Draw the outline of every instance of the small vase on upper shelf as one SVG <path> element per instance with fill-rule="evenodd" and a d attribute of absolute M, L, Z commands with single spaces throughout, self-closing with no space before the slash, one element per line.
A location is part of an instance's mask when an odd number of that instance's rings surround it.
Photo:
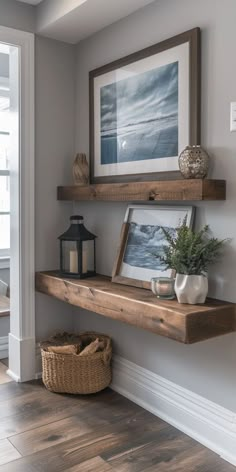
<path fill-rule="evenodd" d="M 78 153 L 75 158 L 73 165 L 73 176 L 75 184 L 80 186 L 84 186 L 89 184 L 89 167 L 85 153 Z"/>
<path fill-rule="evenodd" d="M 205 150 L 199 145 L 186 146 L 179 156 L 179 168 L 182 175 L 185 179 L 202 179 L 206 178 L 208 173 L 209 167 L 209 156 Z"/>

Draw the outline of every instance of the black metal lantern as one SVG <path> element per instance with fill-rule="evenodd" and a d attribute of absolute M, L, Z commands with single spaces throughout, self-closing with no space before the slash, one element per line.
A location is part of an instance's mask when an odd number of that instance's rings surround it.
<path fill-rule="evenodd" d="M 69 217 L 71 224 L 68 230 L 59 237 L 60 243 L 60 272 L 68 277 L 76 278 L 80 279 L 90 277 L 96 275 L 96 265 L 95 261 L 96 255 L 96 246 L 95 242 L 96 236 L 86 229 L 83 223 L 83 217 L 78 215 Z"/>

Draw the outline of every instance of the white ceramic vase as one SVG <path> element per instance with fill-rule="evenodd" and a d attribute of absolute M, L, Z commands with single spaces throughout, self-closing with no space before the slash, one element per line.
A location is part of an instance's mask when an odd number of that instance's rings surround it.
<path fill-rule="evenodd" d="M 206 297 L 208 293 L 208 277 L 201 275 L 192 275 L 176 274 L 175 285 L 175 292 L 179 303 L 194 304 L 200 304 L 205 303 Z"/>

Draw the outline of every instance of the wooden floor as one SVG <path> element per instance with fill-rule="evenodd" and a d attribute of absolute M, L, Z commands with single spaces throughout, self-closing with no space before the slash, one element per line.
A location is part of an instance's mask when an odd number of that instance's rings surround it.
<path fill-rule="evenodd" d="M 0 385 L 7 383 L 12 381 L 12 380 L 6 373 L 6 372 L 8 368 L 8 360 L 6 359 L 0 361 Z"/>
<path fill-rule="evenodd" d="M 54 394 L 47 391 L 39 381 L 22 384 L 12 382 L 0 385 L 0 472 L 103 472 L 235 472 L 236 469 L 190 438 L 150 413 L 109 389 L 93 396 L 74 396 Z"/>

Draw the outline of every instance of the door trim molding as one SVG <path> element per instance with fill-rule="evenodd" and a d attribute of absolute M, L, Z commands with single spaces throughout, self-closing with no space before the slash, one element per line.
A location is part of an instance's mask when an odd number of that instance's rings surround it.
<path fill-rule="evenodd" d="M 10 45 L 18 47 L 19 63 L 19 70 L 18 74 L 19 80 L 19 120 L 18 124 L 19 132 L 19 157 L 15 159 L 11 171 L 11 188 L 14 187 L 14 199 L 11 197 L 11 240 L 10 285 L 12 294 L 10 312 L 9 359 L 9 374 L 19 381 L 25 381 L 33 379 L 35 374 L 33 366 L 35 363 L 35 292 L 34 288 L 35 266 L 34 229 L 34 178 L 35 132 L 35 95 L 34 47 L 34 34 L 10 28 L 0 26 L 0 41 Z M 34 361 L 24 364 L 26 352 Z M 24 344 L 27 348 L 23 349 Z"/>

